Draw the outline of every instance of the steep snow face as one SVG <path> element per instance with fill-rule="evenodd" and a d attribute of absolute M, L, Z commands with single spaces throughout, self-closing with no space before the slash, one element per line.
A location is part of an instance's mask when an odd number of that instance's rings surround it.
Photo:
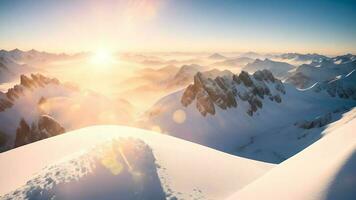
<path fill-rule="evenodd" d="M 215 79 L 209 79 L 199 74 L 196 77 L 196 82 L 185 89 L 167 96 L 158 101 L 147 113 L 140 123 L 142 127 L 156 130 L 233 154 L 267 162 L 280 163 L 295 154 L 322 137 L 326 125 L 341 118 L 343 114 L 356 105 L 356 101 L 351 98 L 331 97 L 325 89 L 317 93 L 312 89 L 302 91 L 289 84 L 283 84 L 266 72 L 257 72 L 253 75 L 242 73 L 234 78 L 219 77 Z M 304 121 L 314 122 L 312 128 L 305 129 L 299 124 Z M 319 123 L 318 119 L 325 115 L 332 115 Z"/>
<path fill-rule="evenodd" d="M 320 140 L 288 160 L 282 163 L 254 182 L 248 185 L 227 199 L 231 200 L 236 199 L 248 200 L 263 199 L 318 200 L 331 200 L 335 199 L 350 200 L 355 199 L 356 195 L 355 187 L 356 183 L 356 117 L 349 117 L 347 122 L 338 129 L 330 131 L 330 133 Z"/>
<path fill-rule="evenodd" d="M 355 71 L 356 69 L 345 75 L 340 75 L 338 76 L 334 79 L 330 81 L 325 81 L 317 84 L 313 87 L 314 91 L 319 92 L 324 90 L 333 97 L 338 97 L 346 99 L 350 98 L 356 100 L 356 75 Z"/>
<path fill-rule="evenodd" d="M 356 60 L 349 59 L 348 61 L 342 61 L 343 57 L 336 57 L 334 62 L 332 59 L 327 60 L 323 60 L 320 62 L 314 62 L 310 64 L 304 64 L 298 67 L 293 74 L 289 76 L 286 80 L 286 82 L 291 83 L 300 88 L 306 88 L 318 82 L 322 82 L 329 81 L 334 79 L 338 76 L 347 75 L 352 71 L 356 69 Z"/>
<path fill-rule="evenodd" d="M 255 61 L 246 65 L 243 69 L 244 70 L 248 72 L 253 73 L 256 71 L 266 69 L 270 70 L 273 74 L 275 76 L 279 78 L 285 78 L 288 74 L 289 76 L 289 71 L 290 71 L 296 67 L 292 65 L 285 62 L 279 62 L 271 60 L 266 58 L 265 60 L 256 59 Z"/>
<path fill-rule="evenodd" d="M 223 199 L 231 195 L 236 191 L 255 180 L 273 167 L 274 165 L 233 156 L 202 146 L 169 136 L 139 129 L 117 126 L 95 126 L 74 131 L 34 143 L 0 154 L 0 172 L 1 176 L 0 183 L 0 199 L 18 198 L 39 199 L 115 199 L 119 196 L 123 199 Z M 28 163 L 25 167 L 18 163 Z"/>

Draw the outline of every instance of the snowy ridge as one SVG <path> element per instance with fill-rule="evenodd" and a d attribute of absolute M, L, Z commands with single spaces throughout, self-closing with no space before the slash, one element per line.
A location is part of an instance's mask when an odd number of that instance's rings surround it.
<path fill-rule="evenodd" d="M 26 196 L 30 199 L 37 199 L 41 197 L 57 197 L 61 199 L 86 199 L 92 195 L 96 199 L 116 199 L 118 195 L 124 199 L 221 199 L 225 198 L 244 186 L 253 181 L 273 167 L 273 165 L 265 163 L 232 156 L 212 149 L 169 136 L 140 129 L 116 126 L 95 126 L 74 131 L 34 143 L 0 154 L 0 162 L 7 165 L 1 165 L 0 193 L 1 199 Z M 27 162 L 32 156 L 36 154 L 36 161 L 24 168 L 18 165 L 19 162 Z M 13 176 L 14 172 L 18 176 Z"/>
<path fill-rule="evenodd" d="M 318 82 L 323 82 L 332 80 L 336 77 L 341 75 L 342 76 L 347 74 L 356 69 L 356 59 L 353 59 L 354 56 L 339 56 L 332 59 L 324 59 L 318 62 L 313 62 L 309 64 L 304 64 L 299 66 L 286 80 L 286 82 L 291 83 L 300 88 L 306 88 Z"/>
<path fill-rule="evenodd" d="M 286 60 L 291 60 L 301 62 L 311 62 L 315 61 L 316 62 L 321 62 L 319 61 L 326 59 L 330 59 L 326 56 L 322 55 L 313 53 L 313 54 L 308 53 L 310 54 L 291 53 L 284 53 L 286 54 L 281 54 L 274 57 Z"/>
<path fill-rule="evenodd" d="M 356 146 L 355 137 L 356 120 L 354 108 L 350 113 L 344 116 L 339 124 L 328 128 L 326 136 L 317 142 L 286 161 L 278 165 L 273 165 L 233 156 L 192 143 L 169 136 L 140 129 L 118 126 L 95 126 L 73 131 L 69 133 L 34 143 L 0 154 L 0 162 L 7 164 L 0 166 L 1 183 L 0 194 L 0 199 L 91 199 L 115 199 L 119 196 L 123 200 L 142 199 L 240 199 L 244 200 L 253 199 L 283 199 L 328 200 L 335 199 L 352 200 L 356 195 L 353 187 L 356 182 L 354 178 L 356 162 L 355 157 Z M 37 162 L 32 162 L 24 168 L 17 163 L 30 161 L 35 154 Z"/>
<path fill-rule="evenodd" d="M 348 99 L 348 98 L 356 100 L 356 75 L 355 70 L 353 70 L 347 74 L 342 76 L 342 75 L 338 76 L 334 79 L 330 81 L 326 81 L 319 83 L 317 83 L 317 85 L 313 87 L 314 91 L 319 92 L 325 90 L 329 95 L 333 97 L 337 97 L 341 98 Z"/>

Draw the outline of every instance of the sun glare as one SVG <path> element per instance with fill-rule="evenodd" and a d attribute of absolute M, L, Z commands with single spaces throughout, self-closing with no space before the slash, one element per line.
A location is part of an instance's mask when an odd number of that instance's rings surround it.
<path fill-rule="evenodd" d="M 111 52 L 105 49 L 100 49 L 95 52 L 91 58 L 91 63 L 95 65 L 108 65 L 113 63 L 114 61 L 114 60 L 113 56 Z"/>

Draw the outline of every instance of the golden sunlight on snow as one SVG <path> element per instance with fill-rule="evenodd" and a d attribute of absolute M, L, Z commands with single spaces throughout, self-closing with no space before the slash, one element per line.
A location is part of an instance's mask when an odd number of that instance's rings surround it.
<path fill-rule="evenodd" d="M 156 125 L 155 125 L 151 127 L 151 130 L 155 132 L 162 133 L 162 131 L 160 127 Z"/>

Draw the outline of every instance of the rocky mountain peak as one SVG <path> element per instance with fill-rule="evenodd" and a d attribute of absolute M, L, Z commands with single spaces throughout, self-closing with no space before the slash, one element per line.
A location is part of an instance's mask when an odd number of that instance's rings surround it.
<path fill-rule="evenodd" d="M 65 132 L 65 130 L 56 120 L 51 117 L 47 115 L 42 115 L 38 118 L 37 122 L 32 122 L 31 126 L 23 119 L 20 120 L 19 125 L 16 131 L 16 135 L 14 147 L 18 147 L 27 144 L 40 140 L 48 138 L 57 135 L 61 134 Z"/>
<path fill-rule="evenodd" d="M 20 77 L 20 84 L 16 85 L 8 90 L 4 95 L 0 95 L 0 112 L 12 106 L 14 101 L 22 96 L 26 90 L 32 90 L 36 88 L 43 87 L 47 85 L 52 84 L 59 85 L 60 83 L 58 79 L 53 78 L 49 78 L 40 74 L 31 74 L 30 76 L 22 75 Z"/>
<path fill-rule="evenodd" d="M 196 102 L 196 106 L 200 113 L 205 117 L 208 113 L 214 115 L 216 112 L 216 106 L 224 110 L 233 107 L 237 107 L 240 101 L 244 101 L 248 102 L 248 107 L 245 112 L 251 116 L 251 115 L 263 106 L 263 101 L 266 97 L 270 100 L 279 103 L 282 101 L 281 95 L 285 94 L 285 89 L 283 84 L 280 80 L 275 78 L 269 70 L 260 70 L 251 75 L 244 71 L 242 71 L 239 75 L 235 74 L 231 77 L 227 76 L 218 76 L 214 79 L 205 76 L 203 73 L 199 72 L 194 76 L 194 83 L 189 85 L 185 90 L 181 99 L 182 105 L 187 107 L 195 101 Z"/>

